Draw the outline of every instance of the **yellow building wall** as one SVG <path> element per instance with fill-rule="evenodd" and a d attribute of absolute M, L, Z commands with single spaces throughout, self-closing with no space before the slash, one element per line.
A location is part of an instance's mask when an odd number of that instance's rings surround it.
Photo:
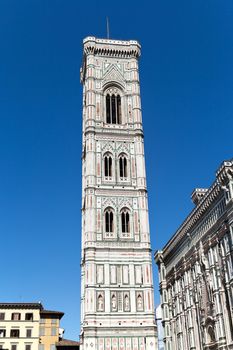
<path fill-rule="evenodd" d="M 40 333 L 39 331 L 40 337 L 40 345 L 39 350 L 56 350 L 55 347 L 56 342 L 58 342 L 59 338 L 59 332 L 60 322 L 59 318 L 41 318 L 40 323 Z"/>

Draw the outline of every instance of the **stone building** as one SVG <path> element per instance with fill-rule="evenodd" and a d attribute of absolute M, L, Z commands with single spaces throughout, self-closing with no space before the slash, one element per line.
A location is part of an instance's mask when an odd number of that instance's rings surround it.
<path fill-rule="evenodd" d="M 41 312 L 42 306 L 40 303 L 0 303 L 0 349 L 17 350 L 38 350 L 39 340 L 40 310 Z"/>
<path fill-rule="evenodd" d="M 17 350 L 56 350 L 56 344 L 60 338 L 59 329 L 60 331 L 60 320 L 64 314 L 63 312 L 44 310 L 42 303 L 0 303 L 0 349 Z"/>
<path fill-rule="evenodd" d="M 138 66 L 138 59 L 140 55 L 140 44 L 136 41 L 123 41 L 87 37 L 84 42 L 83 64 L 81 70 L 81 79 L 83 86 L 83 149 L 82 153 L 83 171 L 82 211 L 81 304 L 81 350 L 152 350 L 156 349 L 156 334 L 152 272 L 151 250 L 148 217 L 146 178 L 144 159 L 144 150 Z"/>
<path fill-rule="evenodd" d="M 7 350 L 79 350 L 79 342 L 63 339 L 64 328 L 60 328 L 60 321 L 64 314 L 63 312 L 57 311 L 46 310 L 41 303 L 0 303 L 0 349 Z"/>
<path fill-rule="evenodd" d="M 154 256 L 159 269 L 161 299 L 163 314 L 164 340 L 166 350 L 207 349 L 233 349 L 233 160 L 224 162 L 216 172 L 216 180 L 209 189 L 195 189 L 192 196 L 195 207 L 165 246 L 162 251 L 158 251 Z"/>

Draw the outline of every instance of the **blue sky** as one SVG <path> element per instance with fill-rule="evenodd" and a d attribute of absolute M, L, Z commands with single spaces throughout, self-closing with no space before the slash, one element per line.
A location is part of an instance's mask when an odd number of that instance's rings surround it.
<path fill-rule="evenodd" d="M 139 40 L 142 46 L 142 56 L 140 60 L 140 73 L 149 197 L 150 223 L 153 250 L 161 248 L 181 223 L 192 208 L 190 195 L 194 187 L 205 187 L 210 185 L 214 179 L 216 169 L 223 160 L 232 158 L 233 98 L 233 2 L 229 0 L 158 0 L 141 2 L 119 0 L 118 2 L 65 0 L 0 0 L 0 41 L 1 45 L 0 64 L 0 192 L 1 274 L 0 301 L 42 301 L 45 307 L 66 312 L 62 324 L 66 329 L 65 337 L 77 339 L 79 331 L 80 262 L 81 154 L 81 114 L 82 88 L 79 82 L 79 70 L 82 58 L 82 39 L 86 36 L 106 37 L 106 16 L 110 16 L 110 38 Z M 155 278 L 155 302 L 159 302 L 157 278 Z"/>

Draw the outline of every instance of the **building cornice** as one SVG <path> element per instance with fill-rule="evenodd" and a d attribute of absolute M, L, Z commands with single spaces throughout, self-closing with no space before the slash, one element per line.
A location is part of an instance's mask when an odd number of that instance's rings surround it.
<path fill-rule="evenodd" d="M 216 173 L 216 179 L 212 186 L 211 186 L 197 205 L 191 212 L 162 250 L 163 260 L 169 254 L 184 237 L 186 235 L 188 235 L 198 221 L 203 215 L 223 192 L 224 188 L 223 184 L 227 184 L 225 183 L 230 180 L 228 179 L 233 177 L 233 161 L 224 161 L 219 168 Z"/>
<path fill-rule="evenodd" d="M 132 40 L 128 41 L 108 39 L 98 39 L 94 37 L 86 37 L 83 41 L 83 55 L 82 66 L 80 70 L 80 80 L 82 84 L 86 78 L 86 57 L 89 55 L 94 55 L 103 57 L 118 58 L 125 58 L 127 59 L 132 58 L 139 59 L 141 52 L 141 47 L 138 41 Z"/>
<path fill-rule="evenodd" d="M 40 303 L 0 303 L 0 309 L 36 309 L 43 310 L 43 305 Z"/>
<path fill-rule="evenodd" d="M 83 41 L 85 55 L 92 54 L 109 57 L 126 58 L 133 58 L 131 57 L 137 58 L 140 56 L 141 48 L 140 44 L 136 41 L 132 40 L 128 41 L 108 39 L 101 39 L 93 37 L 86 37 Z"/>

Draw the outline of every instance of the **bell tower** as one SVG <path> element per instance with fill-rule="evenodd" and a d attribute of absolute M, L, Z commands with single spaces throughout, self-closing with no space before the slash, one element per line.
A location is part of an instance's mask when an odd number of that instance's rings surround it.
<path fill-rule="evenodd" d="M 81 81 L 83 85 L 83 138 L 82 161 L 82 246 L 81 269 L 81 350 L 154 350 L 157 346 L 154 307 L 151 249 L 148 216 L 148 207 L 145 166 L 138 65 L 140 46 L 137 41 L 124 41 L 86 37 L 83 42 L 83 64 L 81 70 Z"/>

